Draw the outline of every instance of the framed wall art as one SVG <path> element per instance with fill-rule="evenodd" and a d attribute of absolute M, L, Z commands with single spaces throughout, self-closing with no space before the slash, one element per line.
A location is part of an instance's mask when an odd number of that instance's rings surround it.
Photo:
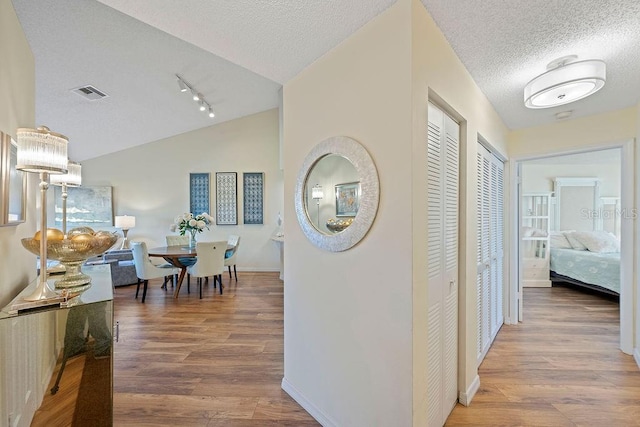
<path fill-rule="evenodd" d="M 360 182 L 352 182 L 335 185 L 336 203 L 336 216 L 341 217 L 355 217 L 359 208 L 360 186 Z"/>
<path fill-rule="evenodd" d="M 263 224 L 264 188 L 264 173 L 243 173 L 243 220 L 244 224 Z"/>
<path fill-rule="evenodd" d="M 27 178 L 25 173 L 16 169 L 17 161 L 17 145 L 10 135 L 0 132 L 0 225 L 9 226 L 19 224 L 25 222 L 26 212 L 26 182 Z"/>
<path fill-rule="evenodd" d="M 69 229 L 81 226 L 87 226 L 96 229 L 113 226 L 112 186 L 81 186 L 67 188 L 67 227 Z M 54 185 L 54 215 L 49 217 L 49 222 L 53 221 L 53 225 L 57 228 L 61 228 L 62 222 L 62 198 L 61 187 Z"/>
<path fill-rule="evenodd" d="M 193 213 L 194 215 L 198 215 L 202 213 L 210 213 L 210 173 L 190 173 L 190 208 L 189 212 Z"/>
<path fill-rule="evenodd" d="M 237 225 L 237 172 L 216 172 L 216 225 Z"/>

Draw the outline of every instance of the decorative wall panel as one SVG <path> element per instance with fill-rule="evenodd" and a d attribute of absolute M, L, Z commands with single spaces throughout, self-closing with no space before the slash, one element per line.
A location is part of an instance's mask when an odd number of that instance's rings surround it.
<path fill-rule="evenodd" d="M 264 190 L 264 173 L 243 173 L 243 198 L 244 224 L 263 224 L 263 212 Z"/>
<path fill-rule="evenodd" d="M 206 213 L 210 213 L 210 173 L 190 173 L 190 212 L 196 215 L 206 212 Z"/>
<path fill-rule="evenodd" d="M 217 225 L 237 225 L 237 172 L 216 172 L 216 221 Z"/>

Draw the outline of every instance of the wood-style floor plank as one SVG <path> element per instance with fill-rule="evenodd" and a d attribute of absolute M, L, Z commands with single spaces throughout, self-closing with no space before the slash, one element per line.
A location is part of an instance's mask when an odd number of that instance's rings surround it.
<path fill-rule="evenodd" d="M 192 286 L 190 295 L 184 285 L 178 299 L 174 299 L 171 287 L 166 291 L 160 288 L 161 280 L 151 280 L 145 304 L 134 299 L 135 286 L 116 288 L 114 315 L 120 326 L 119 342 L 114 346 L 114 426 L 236 426 L 240 427 L 299 426 L 319 426 L 317 422 L 282 390 L 280 385 L 283 375 L 283 284 L 276 273 L 242 273 L 238 274 L 238 282 L 223 275 L 224 291 L 222 296 L 208 284 L 203 287 L 203 299 L 199 300 L 197 286 Z"/>
<path fill-rule="evenodd" d="M 481 386 L 469 408 L 458 404 L 447 420 L 446 426 L 640 426 L 640 372 L 633 358 L 619 351 L 619 304 L 609 299 L 570 288 L 555 287 L 551 288 L 524 288 L 524 322 L 517 326 L 503 326 L 479 370 Z"/>

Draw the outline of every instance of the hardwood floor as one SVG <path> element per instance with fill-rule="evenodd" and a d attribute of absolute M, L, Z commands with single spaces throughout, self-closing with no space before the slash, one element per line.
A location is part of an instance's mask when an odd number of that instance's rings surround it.
<path fill-rule="evenodd" d="M 114 316 L 120 327 L 119 341 L 114 348 L 114 426 L 315 426 L 320 425 L 280 388 L 283 372 L 283 284 L 276 273 L 238 272 L 238 282 L 230 281 L 228 274 L 223 275 L 224 295 L 213 289 L 211 280 L 203 289 L 203 300 L 198 299 L 197 284 L 192 280 L 191 293 L 187 295 L 186 278 L 178 300 L 174 299 L 171 290 L 161 290 L 161 279 L 150 281 L 145 305 L 134 299 L 135 286 L 116 288 Z"/>
<path fill-rule="evenodd" d="M 203 289 L 203 299 L 199 301 L 196 285 L 188 295 L 184 285 L 179 299 L 174 300 L 171 292 L 160 289 L 161 280 L 151 281 L 145 305 L 134 299 L 135 286 L 117 288 L 115 299 L 115 318 L 120 324 L 120 341 L 115 345 L 114 370 L 114 426 L 315 426 L 319 425 L 280 388 L 283 371 L 283 289 L 277 273 L 250 273 L 242 272 L 237 285 L 224 276 L 224 295 L 214 292 L 211 282 Z M 481 386 L 470 407 L 457 406 L 447 421 L 447 426 L 640 426 L 640 373 L 632 357 L 619 352 L 619 305 L 615 302 L 569 288 L 525 288 L 525 320 L 520 326 L 504 326 L 480 368 Z"/>
<path fill-rule="evenodd" d="M 568 288 L 555 287 L 551 288 L 525 288 L 524 306 L 524 322 L 518 326 L 503 326 L 479 370 L 481 386 L 470 407 L 456 406 L 447 421 L 448 426 L 640 426 L 640 372 L 632 357 L 624 354 L 619 349 L 619 306 L 616 302 Z"/>

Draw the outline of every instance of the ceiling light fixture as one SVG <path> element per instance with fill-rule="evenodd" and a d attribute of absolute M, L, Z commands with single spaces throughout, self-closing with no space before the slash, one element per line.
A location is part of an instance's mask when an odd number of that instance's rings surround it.
<path fill-rule="evenodd" d="M 181 93 L 182 92 L 188 92 L 192 95 L 192 99 L 197 102 L 199 106 L 199 110 L 203 112 L 208 112 L 208 116 L 211 118 L 215 118 L 211 105 L 204 99 L 203 95 L 199 92 L 179 75 L 177 73 L 176 76 Z"/>
<path fill-rule="evenodd" d="M 179 87 L 181 92 L 185 92 L 189 89 L 188 88 L 184 81 L 180 77 L 176 75 Z"/>
<path fill-rule="evenodd" d="M 532 79 L 524 88 L 524 102 L 526 107 L 534 109 L 548 108 L 566 104 L 586 97 L 598 91 L 604 86 L 606 79 L 606 64 L 600 60 L 592 60 L 576 61 L 577 55 L 569 55 L 553 61 L 546 66 L 548 71 Z"/>

